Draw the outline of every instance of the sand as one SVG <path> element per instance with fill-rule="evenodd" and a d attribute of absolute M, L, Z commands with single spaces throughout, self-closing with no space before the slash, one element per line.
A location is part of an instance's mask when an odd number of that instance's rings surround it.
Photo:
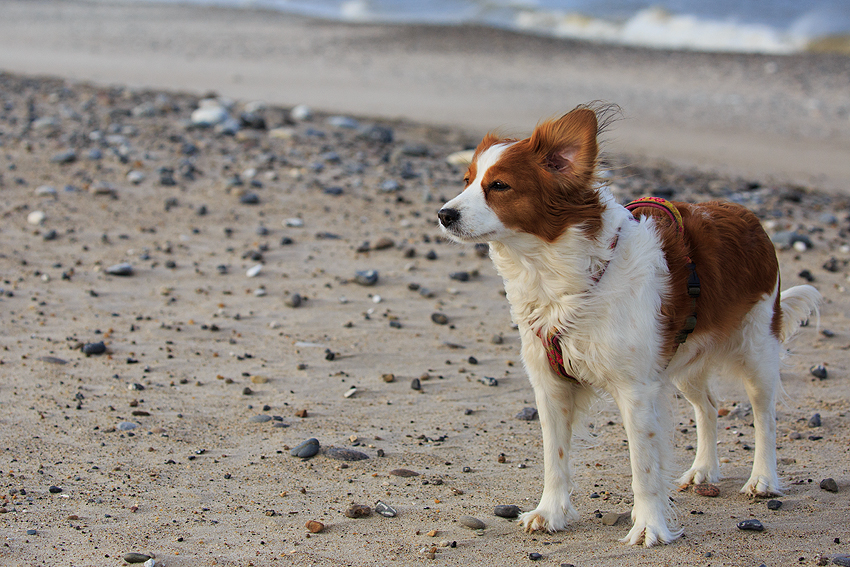
<path fill-rule="evenodd" d="M 719 419 L 720 497 L 711 499 L 686 491 L 672 494 L 686 536 L 672 545 L 648 550 L 623 545 L 629 521 L 603 526 L 599 514 L 630 511 L 630 476 L 621 418 L 605 399 L 588 418 L 592 434 L 574 454 L 579 521 L 563 533 L 529 535 L 492 512 L 499 503 L 533 510 L 543 490 L 539 422 L 517 420 L 517 412 L 534 405 L 499 279 L 486 257 L 440 239 L 434 211 L 458 191 L 461 172 L 444 158 L 476 141 L 476 130 L 510 122 L 529 129 L 516 106 L 488 124 L 454 104 L 460 97 L 427 109 L 375 108 L 383 96 L 359 105 L 313 77 L 280 86 L 288 100 L 222 78 L 232 56 L 200 41 L 193 64 L 221 62 L 215 72 L 183 75 L 171 49 L 188 49 L 189 39 L 160 44 L 150 39 L 194 13 L 189 8 L 7 3 L 9 17 L 0 21 L 0 66 L 30 75 L 0 75 L 0 206 L 2 210 L 0 380 L 3 560 L 11 565 L 122 565 L 125 552 L 149 553 L 161 565 L 377 565 L 431 562 L 449 565 L 497 565 L 529 561 L 530 552 L 549 565 L 789 565 L 848 553 L 848 401 L 847 198 L 809 172 L 809 183 L 711 167 L 686 167 L 638 151 L 608 154 L 615 194 L 621 202 L 644 193 L 670 192 L 678 199 L 729 198 L 757 211 L 770 233 L 793 229 L 811 238 L 812 249 L 778 251 L 785 287 L 802 282 L 805 269 L 825 298 L 820 324 L 803 328 L 782 371 L 786 395 L 778 408 L 780 476 L 788 487 L 779 511 L 737 493 L 750 473 L 753 432 L 742 388 L 730 381 L 717 386 L 727 416 Z M 311 60 L 322 36 L 328 50 L 359 44 L 347 57 L 380 60 L 369 38 L 375 34 L 441 52 L 462 80 L 465 57 L 462 30 L 341 26 L 261 13 L 204 10 L 227 42 L 267 61 L 281 54 L 251 51 L 251 39 L 286 24 L 317 42 L 277 44 L 292 57 Z M 186 127 L 201 93 L 211 89 L 239 98 L 231 113 L 238 117 L 250 100 L 265 99 L 284 105 L 257 110 L 267 125 L 230 136 Z M 702 89 L 707 93 L 729 65 L 763 66 L 762 59 L 607 50 L 599 61 L 643 63 L 650 75 L 667 59 L 703 62 Z M 777 58 L 800 73 L 795 80 L 819 85 L 841 105 L 837 86 L 843 79 L 826 71 L 843 59 Z M 802 133 L 807 121 L 783 114 L 757 132 L 764 139 L 819 147 Z M 687 403 L 676 399 L 676 469 L 688 468 L 696 438 Z M 692 144 L 710 162 L 718 155 L 695 134 L 713 106 L 680 103 L 671 127 L 691 123 Z M 287 107 L 295 101 L 358 119 L 358 129 L 338 127 L 320 112 L 311 121 L 292 122 Z M 347 518 L 345 512 L 353 502 L 374 507 L 379 500 L 396 509 L 397 517 Z M 291 456 L 289 449 L 309 438 L 318 439 L 324 451 L 308 461 Z M 762 97 L 791 100 L 799 93 L 765 79 Z M 27 70 L 7 63 L 12 43 L 31 54 Z M 370 458 L 347 462 L 329 457 L 329 447 L 360 451 Z M 515 61 L 560 42 L 532 38 Z M 497 37 L 503 50 L 520 36 L 476 29 L 475 37 Z M 81 25 L 63 51 L 60 33 L 71 16 Z M 753 517 L 765 524 L 762 533 L 738 531 L 736 523 Z M 487 524 L 479 534 L 457 522 L 468 514 Z M 79 346 L 102 340 L 108 351 L 87 357 Z M 375 286 L 356 284 L 357 271 L 377 270 Z M 629 77 L 607 78 L 642 90 L 636 66 Z M 130 262 L 131 276 L 108 275 L 108 267 Z M 623 120 L 608 133 L 609 140 L 629 131 Z M 829 369 L 824 381 L 809 374 L 818 363 Z M 837 494 L 818 487 L 826 477 L 837 481 Z M 325 531 L 310 535 L 306 522 L 322 521 Z M 142 14 L 119 29 L 111 18 Z M 203 35 L 201 19 L 180 33 Z M 414 470 L 419 476 L 391 476 L 396 468 Z M 835 148 L 847 133 L 835 122 Z M 434 324 L 433 313 L 445 314 L 449 325 Z M 719 120 L 716 137 L 734 131 Z M 74 161 L 53 161 L 72 148 Z M 369 89 L 349 75 L 352 90 Z M 594 50 L 568 45 L 590 59 Z M 375 139 L 391 130 L 392 143 Z M 250 192 L 259 203 L 240 202 Z M 466 271 L 468 282 L 450 277 Z M 817 412 L 822 425 L 808 425 Z"/>

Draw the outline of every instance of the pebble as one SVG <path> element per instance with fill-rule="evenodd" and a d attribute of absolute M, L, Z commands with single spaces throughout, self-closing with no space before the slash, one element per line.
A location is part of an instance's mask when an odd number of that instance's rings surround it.
<path fill-rule="evenodd" d="M 448 317 L 444 314 L 437 312 L 431 314 L 431 319 L 433 323 L 440 325 L 446 325 L 449 321 Z"/>
<path fill-rule="evenodd" d="M 360 285 L 365 286 L 371 286 L 375 285 L 378 281 L 379 276 L 377 270 L 366 270 L 362 271 L 356 271 L 354 281 Z"/>
<path fill-rule="evenodd" d="M 536 420 L 538 416 L 538 412 L 536 408 L 530 407 L 525 407 L 514 417 L 519 420 L 529 421 Z"/>
<path fill-rule="evenodd" d="M 60 487 L 56 486 L 50 486 L 48 490 L 50 494 L 55 494 L 60 493 L 64 490 Z"/>
<path fill-rule="evenodd" d="M 311 438 L 302 442 L 290 450 L 290 455 L 304 459 L 310 458 L 316 455 L 319 451 L 320 446 L 319 441 L 315 438 Z"/>
<path fill-rule="evenodd" d="M 716 486 L 711 484 L 703 483 L 693 485 L 693 490 L 696 494 L 707 497 L 717 497 L 720 493 L 720 489 Z"/>
<path fill-rule="evenodd" d="M 98 342 L 86 343 L 82 348 L 82 353 L 88 356 L 91 355 L 96 355 L 105 353 L 107 349 L 103 340 Z"/>
<path fill-rule="evenodd" d="M 472 516 L 465 515 L 458 518 L 458 522 L 462 525 L 468 528 L 476 530 L 485 528 L 486 524 L 482 521 Z"/>
<path fill-rule="evenodd" d="M 47 241 L 51 241 L 56 239 L 57 237 L 58 239 L 58 232 L 55 230 L 51 229 L 46 232 L 43 236 L 43 240 Z M 42 277 L 44 278 L 46 275 Z"/>
<path fill-rule="evenodd" d="M 323 523 L 315 520 L 309 520 L 304 526 L 312 533 L 319 533 L 323 531 L 325 527 Z"/>
<path fill-rule="evenodd" d="M 775 246 L 785 250 L 792 247 L 798 242 L 802 243 L 805 248 L 804 250 L 812 247 L 812 243 L 808 236 L 799 233 L 795 231 L 780 231 L 773 235 L 771 239 Z"/>
<path fill-rule="evenodd" d="M 603 525 L 610 526 L 614 526 L 622 519 L 629 516 L 628 512 L 623 514 L 614 512 L 608 512 L 602 515 L 601 521 Z"/>
<path fill-rule="evenodd" d="M 850 567 L 850 555 L 838 555 L 832 558 L 832 564 L 837 565 L 844 567 Z"/>
<path fill-rule="evenodd" d="M 770 510 L 778 510 L 780 509 L 782 505 L 782 501 L 774 499 L 768 500 L 767 507 Z"/>
<path fill-rule="evenodd" d="M 494 509 L 494 515 L 505 518 L 515 518 L 519 516 L 521 512 L 520 508 L 515 505 L 497 505 Z"/>
<path fill-rule="evenodd" d="M 375 506 L 375 512 L 385 517 L 396 517 L 397 513 L 395 509 L 379 500 Z"/>
<path fill-rule="evenodd" d="M 357 392 L 358 391 L 356 387 L 357 386 L 353 386 L 347 390 L 343 395 L 346 398 L 350 398 L 354 396 Z"/>
<path fill-rule="evenodd" d="M 737 523 L 737 528 L 741 530 L 750 531 L 756 531 L 760 532 L 764 530 L 764 526 L 759 520 L 755 519 L 749 519 Z"/>
<path fill-rule="evenodd" d="M 543 555 L 537 552 L 532 552 L 528 554 L 528 558 L 533 561 L 537 561 L 543 559 Z"/>
<path fill-rule="evenodd" d="M 151 559 L 151 557 L 141 553 L 132 552 L 126 553 L 123 557 L 124 561 L 128 563 L 143 563 Z"/>
<path fill-rule="evenodd" d="M 119 430 L 124 431 L 129 431 L 134 429 L 138 427 L 137 423 L 123 421 L 125 422 L 120 422 L 117 427 Z"/>
<path fill-rule="evenodd" d="M 72 149 L 68 149 L 55 154 L 51 158 L 51 162 L 60 164 L 64 164 L 73 163 L 77 158 L 76 152 Z"/>
<path fill-rule="evenodd" d="M 300 104 L 291 109 L 290 114 L 291 118 L 297 121 L 310 121 L 313 117 L 313 113 L 312 109 L 308 105 Z"/>
<path fill-rule="evenodd" d="M 336 460 L 347 461 L 357 461 L 369 459 L 369 456 L 364 453 L 352 449 L 331 447 L 326 450 L 324 454 L 328 457 Z"/>
<path fill-rule="evenodd" d="M 411 382 L 411 389 L 416 390 L 418 391 L 422 389 L 421 387 L 421 383 L 419 378 L 413 378 Z"/>
<path fill-rule="evenodd" d="M 265 423 L 269 421 L 272 421 L 273 417 L 265 414 L 259 414 L 261 415 L 256 415 L 249 418 L 249 421 L 255 423 Z"/>
<path fill-rule="evenodd" d="M 409 469 L 405 469 L 401 468 L 402 469 L 397 469 L 391 470 L 388 474 L 393 476 L 404 477 L 404 478 L 418 476 L 421 474 L 419 472 L 413 471 Z"/>
<path fill-rule="evenodd" d="M 254 277 L 258 276 L 261 272 L 263 268 L 263 264 L 258 264 L 254 266 L 247 270 L 246 275 L 248 277 Z"/>
<path fill-rule="evenodd" d="M 260 197 L 255 193 L 251 192 L 247 192 L 240 196 L 239 201 L 242 204 L 251 205 L 255 205 L 260 203 Z"/>
<path fill-rule="evenodd" d="M 131 170 L 127 175 L 127 180 L 131 183 L 135 185 L 142 183 L 145 179 L 145 175 L 143 172 L 136 170 Z"/>
<path fill-rule="evenodd" d="M 25 531 L 27 535 L 37 535 L 37 530 L 33 529 L 29 529 Z"/>
<path fill-rule="evenodd" d="M 497 379 L 493 377 L 484 376 L 478 379 L 479 382 L 487 386 L 492 387 L 498 386 L 498 381 Z"/>
<path fill-rule="evenodd" d="M 821 481 L 819 486 L 823 490 L 825 490 L 833 493 L 838 492 L 838 486 L 836 482 L 833 478 L 826 478 Z"/>
<path fill-rule="evenodd" d="M 394 374 L 390 373 L 386 373 L 381 376 L 381 378 L 384 382 L 389 383 L 394 382 L 395 378 Z"/>
<path fill-rule="evenodd" d="M 293 293 L 285 299 L 284 303 L 288 306 L 294 308 L 299 307 L 302 303 L 302 296 L 297 293 Z"/>
<path fill-rule="evenodd" d="M 42 185 L 35 189 L 35 194 L 41 196 L 53 196 L 57 195 L 57 191 L 55 187 L 48 185 Z"/>
<path fill-rule="evenodd" d="M 352 504 L 345 512 L 345 516 L 351 518 L 362 518 L 370 516 L 372 512 L 371 508 L 369 506 L 360 504 Z"/>
<path fill-rule="evenodd" d="M 300 218 L 295 217 L 293 218 L 289 218 L 283 221 L 284 226 L 292 228 L 299 228 L 304 226 L 304 221 Z"/>
<path fill-rule="evenodd" d="M 823 380 L 828 377 L 828 372 L 826 368 L 822 365 L 815 365 L 810 368 L 810 373 L 818 379 Z"/>
<path fill-rule="evenodd" d="M 465 282 L 469 281 L 470 277 L 469 272 L 463 271 L 455 272 L 449 274 L 450 279 L 458 281 Z"/>
<path fill-rule="evenodd" d="M 230 118 L 229 114 L 226 109 L 221 106 L 215 101 L 208 100 L 201 100 L 201 106 L 192 112 L 190 119 L 192 124 L 199 127 L 211 127 L 223 123 Z"/>
<path fill-rule="evenodd" d="M 117 276 L 127 277 L 133 275 L 133 268 L 131 264 L 127 262 L 116 264 L 109 267 L 105 270 L 107 274 Z"/>
<path fill-rule="evenodd" d="M 821 427 L 822 423 L 820 413 L 815 413 L 810 417 L 808 421 L 808 427 L 813 428 Z"/>
<path fill-rule="evenodd" d="M 351 129 L 357 129 L 359 126 L 359 122 L 352 118 L 345 116 L 332 116 L 327 119 L 327 123 L 332 126 L 340 128 Z"/>
<path fill-rule="evenodd" d="M 46 218 L 46 214 L 42 211 L 33 211 L 28 214 L 27 219 L 28 224 L 35 225 L 39 225 L 43 223 Z"/>

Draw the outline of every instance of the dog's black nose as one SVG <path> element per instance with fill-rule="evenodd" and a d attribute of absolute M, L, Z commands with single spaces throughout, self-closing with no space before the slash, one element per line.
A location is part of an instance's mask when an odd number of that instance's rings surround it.
<path fill-rule="evenodd" d="M 438 216 L 442 225 L 447 228 L 448 228 L 453 224 L 457 222 L 460 218 L 460 212 L 455 209 L 449 208 L 443 208 L 438 212 Z"/>

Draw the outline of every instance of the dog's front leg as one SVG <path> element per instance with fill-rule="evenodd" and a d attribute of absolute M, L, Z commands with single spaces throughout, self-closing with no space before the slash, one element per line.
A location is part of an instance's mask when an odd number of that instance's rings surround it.
<path fill-rule="evenodd" d="M 536 371 L 529 367 L 529 373 L 534 390 L 537 407 L 541 424 L 544 449 L 544 487 L 541 499 L 537 509 L 520 515 L 520 521 L 527 533 L 539 530 L 552 532 L 564 529 L 570 521 L 575 521 L 579 516 L 571 503 L 570 496 L 573 486 L 569 463 L 569 454 L 571 442 L 573 421 L 576 415 L 577 406 L 587 405 L 581 401 L 593 393 L 579 383 L 558 377 L 547 366 Z"/>
<path fill-rule="evenodd" d="M 670 444 L 671 424 L 670 407 L 664 397 L 664 388 L 658 380 L 635 381 L 630 380 L 625 385 L 623 380 L 609 389 L 620 408 L 629 443 L 634 503 L 632 514 L 633 526 L 623 541 L 633 545 L 642 543 L 647 547 L 658 544 L 670 543 L 681 535 L 681 530 L 670 530 L 668 523 L 673 513 L 669 498 L 671 479 L 668 472 L 668 456 Z"/>

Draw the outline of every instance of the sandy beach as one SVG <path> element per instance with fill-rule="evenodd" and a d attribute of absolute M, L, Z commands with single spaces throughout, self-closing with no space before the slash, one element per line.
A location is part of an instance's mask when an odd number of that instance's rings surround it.
<path fill-rule="evenodd" d="M 264 12 L 40 1 L 4 3 L 0 27 L 0 312 L 6 331 L 0 335 L 0 558 L 9 565 L 124 565 L 128 552 L 152 556 L 157 565 L 482 565 L 668 566 L 815 565 L 850 553 L 848 323 L 847 291 L 850 119 L 848 57 L 807 55 L 774 57 L 669 53 L 585 45 L 483 29 L 342 25 Z M 537 120 L 598 98 L 621 104 L 625 115 L 606 135 L 611 188 L 620 202 L 649 193 L 685 200 L 730 199 L 754 209 L 777 242 L 784 287 L 810 281 L 825 297 L 820 320 L 800 330 L 782 374 L 786 395 L 777 407 L 779 474 L 787 488 L 779 506 L 738 494 L 752 465 L 753 418 L 741 386 L 723 380 L 717 387 L 724 416 L 719 419 L 720 495 L 710 499 L 688 490 L 672 494 L 686 536 L 669 546 L 647 549 L 622 545 L 630 520 L 608 522 L 631 508 L 628 450 L 619 411 L 605 398 L 587 419 L 591 435 L 573 455 L 580 520 L 563 533 L 525 535 L 514 521 L 493 515 L 498 504 L 534 509 L 544 483 L 539 421 L 516 418 L 534 403 L 500 280 L 481 251 L 444 242 L 435 223 L 438 206 L 459 191 L 462 169 L 446 160 L 493 126 L 527 132 Z M 676 399 L 676 468 L 687 469 L 697 440 L 690 407 Z M 213 92 L 222 97 L 204 107 L 231 119 L 209 128 L 192 122 L 203 97 Z M 291 449 L 314 437 L 321 451 L 307 460 L 291 455 Z M 740 531 L 735 525 L 755 517 L 765 531 Z M 368 517 L 352 517 L 354 503 L 371 507 Z M 471 530 L 466 515 L 485 523 Z M 797 249 L 781 245 L 794 233 Z M 396 513 L 380 515 L 379 502 Z"/>

